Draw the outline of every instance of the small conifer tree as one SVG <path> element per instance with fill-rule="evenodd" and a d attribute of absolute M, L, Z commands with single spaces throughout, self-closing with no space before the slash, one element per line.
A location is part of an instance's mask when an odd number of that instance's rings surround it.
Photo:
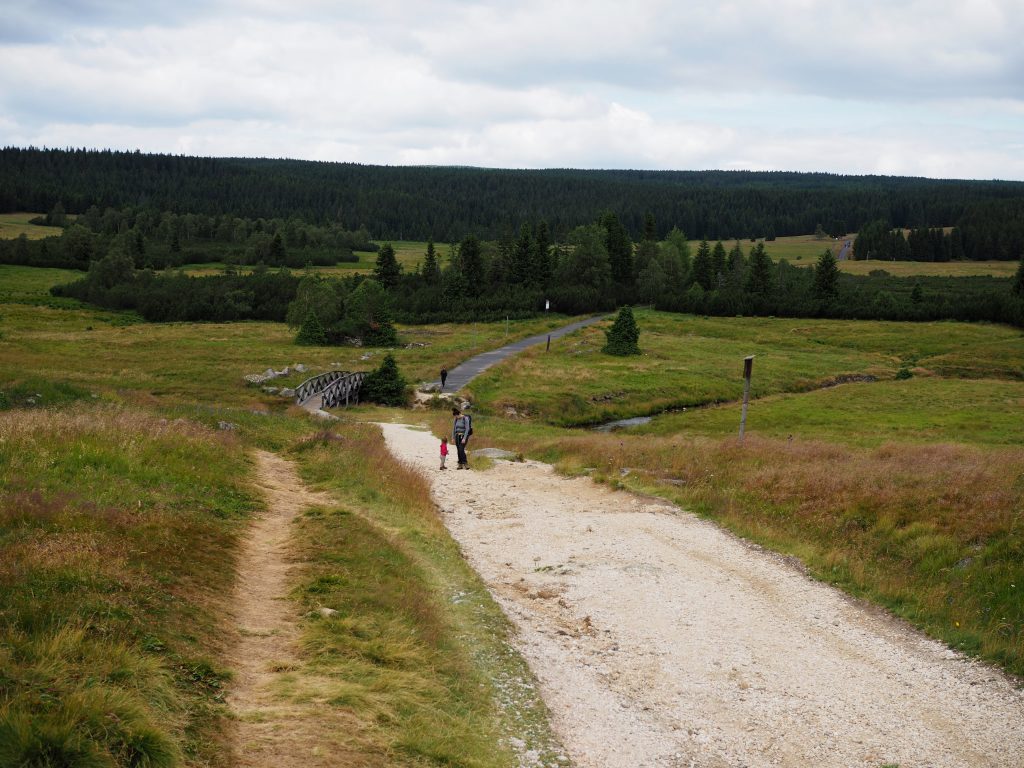
<path fill-rule="evenodd" d="M 405 378 L 401 375 L 394 357 L 389 353 L 384 358 L 379 368 L 367 375 L 362 384 L 361 397 L 368 401 L 391 406 L 404 406 L 407 400 Z"/>
<path fill-rule="evenodd" d="M 837 299 L 839 294 L 839 270 L 835 256 L 830 249 L 826 249 L 819 258 L 814 273 L 814 293 L 821 301 L 833 301 Z"/>
<path fill-rule="evenodd" d="M 317 313 L 311 309 L 307 314 L 299 330 L 295 340 L 295 344 L 306 346 L 321 346 L 327 343 L 326 333 Z"/>
<path fill-rule="evenodd" d="M 639 332 L 630 306 L 624 306 L 620 310 L 610 330 L 606 331 L 607 342 L 602 351 L 607 354 L 623 356 L 641 354 L 638 344 Z"/>

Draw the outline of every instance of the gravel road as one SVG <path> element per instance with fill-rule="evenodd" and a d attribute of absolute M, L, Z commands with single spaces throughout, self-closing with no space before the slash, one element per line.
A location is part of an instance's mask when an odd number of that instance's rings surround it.
<path fill-rule="evenodd" d="M 451 534 L 518 629 L 517 644 L 537 676 L 555 728 L 576 766 L 796 766 L 1005 767 L 1024 766 L 1024 694 L 993 668 L 965 659 L 877 609 L 857 603 L 831 587 L 812 581 L 788 560 L 760 550 L 675 507 L 605 488 L 586 479 L 560 478 L 547 464 L 498 461 L 489 471 L 437 471 L 438 441 L 429 433 L 399 425 L 382 426 L 391 452 L 425 472 Z"/>

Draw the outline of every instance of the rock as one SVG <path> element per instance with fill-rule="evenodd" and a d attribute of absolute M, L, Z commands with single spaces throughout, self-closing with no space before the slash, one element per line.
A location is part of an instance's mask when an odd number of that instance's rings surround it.
<path fill-rule="evenodd" d="M 263 386 L 262 391 L 268 394 L 276 394 L 279 392 L 279 388 L 271 386 Z"/>
<path fill-rule="evenodd" d="M 321 616 L 326 618 L 330 618 L 339 612 L 330 608 L 324 607 L 320 607 L 317 612 Z"/>
<path fill-rule="evenodd" d="M 218 421 L 218 427 L 220 430 L 231 431 L 237 430 L 238 426 L 237 424 L 225 421 Z"/>
<path fill-rule="evenodd" d="M 273 378 L 277 375 L 273 368 L 268 368 L 263 374 L 264 380 L 268 380 Z"/>
<path fill-rule="evenodd" d="M 293 369 L 297 372 L 298 372 L 302 373 L 307 371 L 307 367 L 303 364 L 294 364 Z"/>
<path fill-rule="evenodd" d="M 283 388 L 279 392 L 279 396 L 287 398 L 295 397 L 295 390 L 291 388 Z"/>

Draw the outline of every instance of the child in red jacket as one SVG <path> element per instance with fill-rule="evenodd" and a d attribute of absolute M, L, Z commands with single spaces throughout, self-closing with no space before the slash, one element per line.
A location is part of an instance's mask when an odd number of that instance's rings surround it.
<path fill-rule="evenodd" d="M 445 464 L 448 453 L 448 441 L 447 437 L 441 437 L 440 454 L 440 469 L 442 470 L 446 469 Z"/>

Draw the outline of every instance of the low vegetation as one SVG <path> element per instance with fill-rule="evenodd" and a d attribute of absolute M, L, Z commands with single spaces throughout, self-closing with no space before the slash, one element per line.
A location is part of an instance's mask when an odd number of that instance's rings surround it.
<path fill-rule="evenodd" d="M 68 409 L 12 410 L 0 416 L 0 766 L 127 766 L 222 765 L 227 727 L 222 699 L 230 674 L 221 661 L 226 638 L 219 617 L 233 580 L 231 565 L 239 533 L 255 503 L 245 486 L 246 465 L 242 446 L 230 436 L 185 419 L 167 420 L 117 406 L 75 405 Z"/>
<path fill-rule="evenodd" d="M 547 717 L 524 663 L 507 645 L 508 622 L 462 557 L 439 519 L 422 476 L 390 456 L 375 425 L 349 423 L 295 443 L 290 452 L 299 461 L 308 479 L 340 500 L 338 509 L 308 511 L 299 527 L 300 546 L 309 559 L 295 593 L 309 615 L 304 636 L 308 662 L 297 674 L 294 695 L 303 695 L 301 679 L 315 679 L 330 706 L 347 709 L 353 717 L 348 766 L 449 765 L 481 767 L 515 765 L 509 738 L 514 735 L 549 763 L 558 752 L 547 725 Z"/>
<path fill-rule="evenodd" d="M 669 498 L 775 550 L 798 556 L 815 576 L 884 605 L 957 648 L 999 663 L 1017 675 L 1024 674 L 1024 537 L 1020 529 L 1024 499 L 1024 431 L 1017 415 L 1024 400 L 1024 335 L 1003 326 L 949 323 L 926 324 L 697 318 L 638 311 L 637 320 L 644 337 L 644 355 L 624 362 L 599 354 L 601 327 L 589 327 L 565 339 L 549 352 L 533 349 L 472 382 L 481 445 L 488 442 L 557 464 L 563 471 Z M 746 443 L 737 445 L 743 356 L 756 352 Z M 607 434 L 563 428 L 666 411 L 645 426 Z"/>

